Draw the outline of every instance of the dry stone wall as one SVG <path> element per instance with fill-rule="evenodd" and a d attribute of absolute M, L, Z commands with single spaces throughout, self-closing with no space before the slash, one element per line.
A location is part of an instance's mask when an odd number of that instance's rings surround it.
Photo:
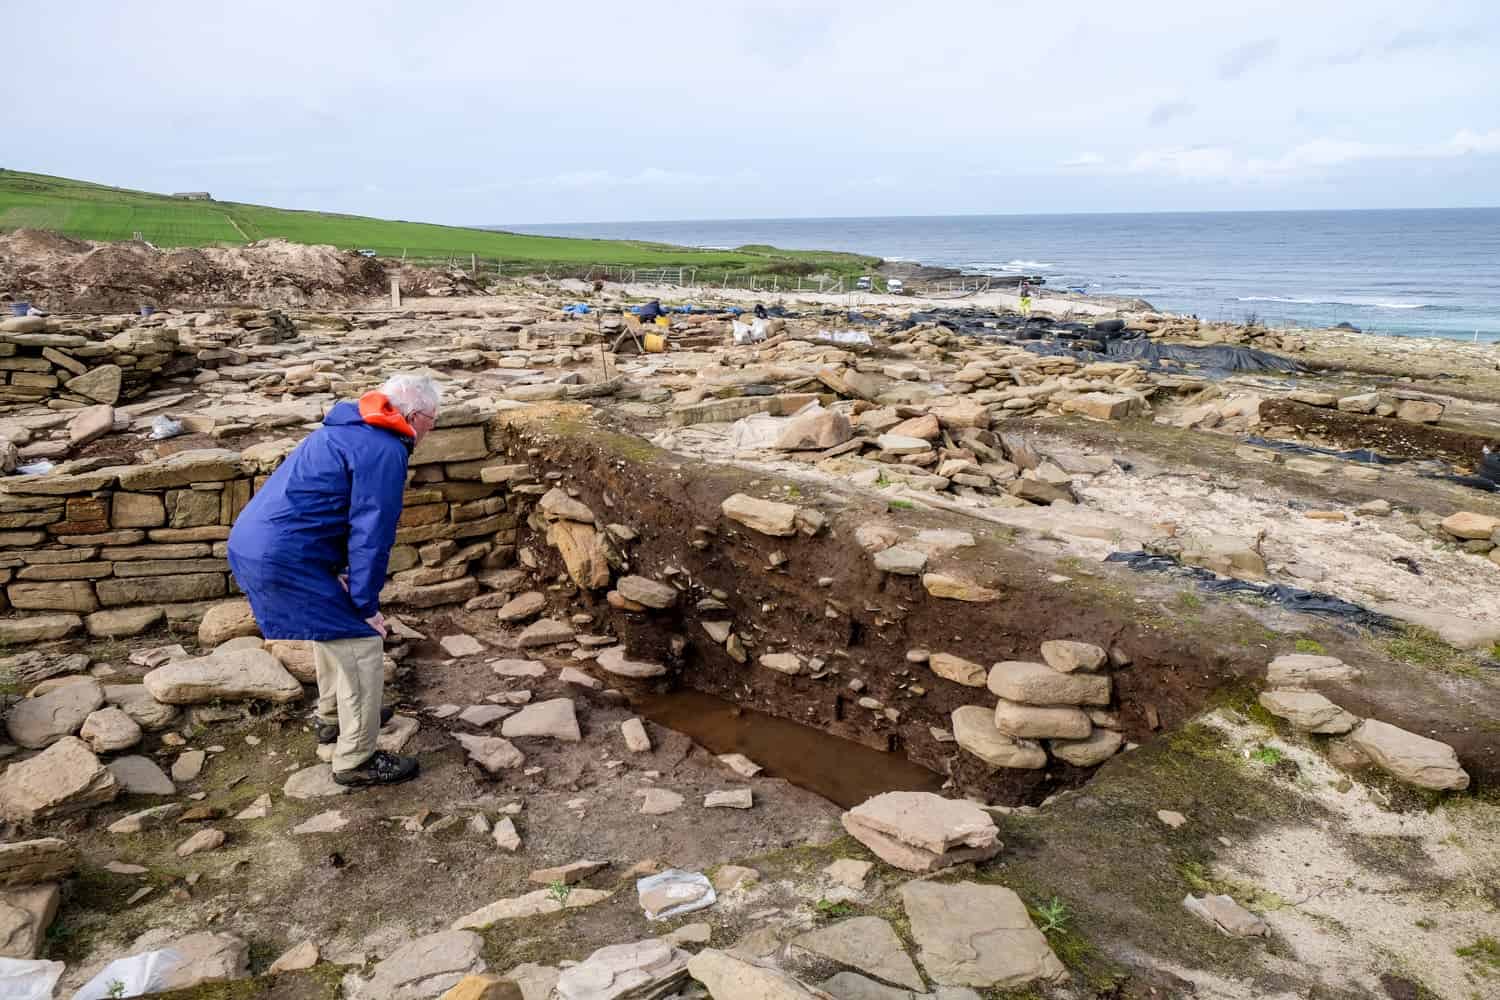
<path fill-rule="evenodd" d="M 221 449 L 186 450 L 147 464 L 90 468 L 99 461 L 69 463 L 48 474 L 0 477 L 0 581 L 7 618 L 0 618 L 0 642 L 25 642 L 79 633 L 115 637 L 137 633 L 166 618 L 195 618 L 211 603 L 238 592 L 225 556 L 231 524 L 297 442 L 285 437 L 236 451 Z M 484 574 L 508 565 L 515 555 L 517 501 L 542 489 L 528 482 L 527 466 L 511 464 L 491 450 L 488 412 L 454 407 L 415 451 L 383 602 L 424 608 L 476 597 Z"/>
<path fill-rule="evenodd" d="M 177 331 L 163 326 L 130 326 L 128 318 L 113 320 L 93 318 L 65 322 L 37 315 L 0 319 L 0 408 L 43 404 L 55 409 L 70 409 L 131 399 L 145 392 L 155 378 L 192 370 L 198 365 L 194 354 L 181 345 Z"/>

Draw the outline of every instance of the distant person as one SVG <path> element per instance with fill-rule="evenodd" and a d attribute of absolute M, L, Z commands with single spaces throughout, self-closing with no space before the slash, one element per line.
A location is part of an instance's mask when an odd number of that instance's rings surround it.
<path fill-rule="evenodd" d="M 754 314 L 757 319 L 769 319 L 768 313 L 763 304 L 757 303 L 754 308 Z"/>
<path fill-rule="evenodd" d="M 1019 301 L 1018 305 L 1019 311 L 1024 320 L 1030 317 L 1032 302 L 1030 287 L 1028 281 L 1022 277 L 1019 287 Z"/>
<path fill-rule="evenodd" d="M 658 299 L 653 299 L 645 305 L 640 308 L 639 317 L 642 323 L 652 323 L 659 317 L 665 315 L 665 311 L 661 305 Z"/>
<path fill-rule="evenodd" d="M 357 401 L 334 404 L 319 428 L 297 445 L 235 521 L 228 542 L 228 559 L 236 581 L 245 594 L 264 638 L 312 640 L 318 687 L 316 730 L 319 744 L 334 744 L 333 778 L 339 785 L 360 786 L 397 783 L 417 776 L 417 758 L 393 755 L 376 748 L 379 730 L 390 714 L 383 711 L 383 638 L 388 630 L 378 605 L 402 507 L 410 454 L 436 423 L 440 399 L 438 386 L 425 375 L 399 374 Z"/>

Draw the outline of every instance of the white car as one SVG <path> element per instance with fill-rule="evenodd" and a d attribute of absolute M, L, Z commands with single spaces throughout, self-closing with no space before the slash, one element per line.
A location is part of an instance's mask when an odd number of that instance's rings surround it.
<path fill-rule="evenodd" d="M 895 295 L 900 295 L 905 294 L 903 280 L 892 278 L 887 281 L 887 293 Z"/>

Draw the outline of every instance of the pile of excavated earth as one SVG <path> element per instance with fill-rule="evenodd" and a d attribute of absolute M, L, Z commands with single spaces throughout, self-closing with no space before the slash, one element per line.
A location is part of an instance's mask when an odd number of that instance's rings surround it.
<path fill-rule="evenodd" d="M 1466 345 L 1349 365 L 1350 332 L 1271 332 L 1151 315 L 1075 321 L 1046 298 L 1033 318 L 932 303 L 781 301 L 757 321 L 733 298 L 686 298 L 665 325 L 640 326 L 636 290 L 522 281 L 490 295 L 329 308 L 256 291 L 259 270 L 231 307 L 173 308 L 148 316 L 67 312 L 0 319 L 0 710 L 0 994 L 33 997 L 661 998 L 895 1000 L 1021 997 L 1486 997 L 1500 984 L 1500 509 L 1488 455 L 1500 442 L 1499 355 Z M 446 393 L 440 426 L 416 451 L 386 589 L 387 750 L 417 755 L 423 774 L 407 785 L 353 792 L 337 784 L 309 723 L 315 674 L 307 643 L 262 638 L 225 562 L 224 539 L 245 503 L 331 405 L 401 369 L 432 372 Z M 794 746 L 754 738 L 756 727 L 793 722 L 810 735 Z"/>

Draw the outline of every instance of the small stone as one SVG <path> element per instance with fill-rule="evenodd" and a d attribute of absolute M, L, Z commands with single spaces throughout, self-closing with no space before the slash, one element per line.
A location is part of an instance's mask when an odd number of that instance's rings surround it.
<path fill-rule="evenodd" d="M 642 720 L 638 718 L 631 718 L 621 723 L 621 730 L 627 749 L 635 753 L 643 753 L 652 751 L 652 744 Z"/>
<path fill-rule="evenodd" d="M 318 946 L 310 940 L 306 940 L 286 951 L 267 968 L 266 974 L 271 975 L 282 973 L 310 969 L 320 961 L 320 952 Z"/>
<path fill-rule="evenodd" d="M 302 823 L 292 828 L 291 833 L 298 835 L 306 835 L 338 832 L 348 826 L 349 821 L 340 810 L 330 810 L 314 815 Z"/>
<path fill-rule="evenodd" d="M 743 778 L 753 778 L 764 769 L 742 754 L 736 753 L 730 753 L 717 756 L 718 761 Z"/>
<path fill-rule="evenodd" d="M 199 831 L 178 845 L 174 851 L 179 858 L 185 858 L 197 853 L 216 849 L 224 843 L 226 836 L 223 831 L 212 827 L 207 827 Z"/>
<path fill-rule="evenodd" d="M 926 553 L 921 550 L 900 545 L 895 545 L 875 553 L 874 560 L 876 568 L 882 572 L 898 575 L 913 576 L 919 575 L 926 566 L 928 557 Z"/>
<path fill-rule="evenodd" d="M 935 573 L 926 573 L 923 577 L 923 584 L 928 593 L 933 597 L 980 603 L 997 600 L 1002 596 L 999 591 L 982 586 L 974 582 L 947 574 Z"/>
<path fill-rule="evenodd" d="M 130 716 L 117 707 L 106 707 L 91 713 L 85 720 L 78 734 L 95 753 L 109 753 L 133 747 L 141 741 L 142 729 Z"/>
<path fill-rule="evenodd" d="M 530 619 L 545 610 L 547 603 L 545 595 L 536 591 L 530 591 L 514 597 L 500 608 L 497 613 L 498 620 L 503 623 L 516 623 Z"/>
<path fill-rule="evenodd" d="M 753 808 L 753 797 L 752 790 L 748 788 L 711 791 L 705 797 L 703 804 L 705 808 L 723 808 L 746 809 Z"/>
<path fill-rule="evenodd" d="M 522 842 L 519 834 L 511 817 L 506 816 L 496 823 L 492 831 L 492 838 L 497 847 L 513 854 L 521 848 Z"/>
<path fill-rule="evenodd" d="M 1055 670 L 1066 673 L 1077 671 L 1091 672 L 1097 670 L 1105 664 L 1107 657 L 1105 650 L 1096 645 L 1068 640 L 1047 640 L 1042 643 L 1041 652 L 1046 665 Z"/>
<path fill-rule="evenodd" d="M 453 737 L 463 746 L 469 757 L 489 773 L 494 774 L 502 770 L 523 766 L 525 759 L 524 755 L 507 739 L 500 737 L 487 737 L 453 732 Z"/>
<path fill-rule="evenodd" d="M 683 796 L 670 790 L 657 788 L 646 789 L 643 797 L 640 812 L 645 815 L 664 815 L 678 810 L 684 803 Z"/>
<path fill-rule="evenodd" d="M 1183 899 L 1183 907 L 1198 917 L 1215 926 L 1226 935 L 1236 937 L 1269 936 L 1269 928 L 1263 920 L 1241 906 L 1228 895 L 1206 895 L 1198 898 L 1190 895 Z"/>
<path fill-rule="evenodd" d="M 759 656 L 759 663 L 768 668 L 784 674 L 795 675 L 802 673 L 804 668 L 804 662 L 800 656 L 790 653 L 772 653 Z"/>
<path fill-rule="evenodd" d="M 266 818 L 270 813 L 272 806 L 272 800 L 269 793 L 263 793 L 233 817 L 237 820 L 246 821 Z"/>
<path fill-rule="evenodd" d="M 758 499 L 742 494 L 735 494 L 722 501 L 721 511 L 724 516 L 760 533 L 778 537 L 788 537 L 797 533 L 796 519 L 797 508 L 793 505 Z"/>
<path fill-rule="evenodd" d="M 183 784 L 196 780 L 201 773 L 207 758 L 206 752 L 201 750 L 189 750 L 179 755 L 172 765 L 171 774 L 173 781 L 179 784 Z"/>
<path fill-rule="evenodd" d="M 853 889 L 861 889 L 873 867 L 873 863 L 855 859 L 841 858 L 824 868 L 823 872 L 833 881 Z"/>
<path fill-rule="evenodd" d="M 678 601 L 678 592 L 674 587 L 640 576 L 623 576 L 616 583 L 616 589 L 624 598 L 649 608 L 661 610 L 672 607 Z"/>
<path fill-rule="evenodd" d="M 440 645 L 448 656 L 456 658 L 461 658 L 480 655 L 486 651 L 486 647 L 475 637 L 465 634 L 456 634 L 440 638 Z"/>
<path fill-rule="evenodd" d="M 1179 812 L 1168 810 L 1159 810 L 1156 815 L 1158 819 L 1166 825 L 1173 829 L 1177 829 L 1184 825 L 1187 821 L 1186 817 Z"/>
<path fill-rule="evenodd" d="M 989 672 L 981 665 L 954 655 L 943 653 L 932 653 L 925 660 L 932 672 L 943 678 L 968 687 L 985 687 Z"/>

